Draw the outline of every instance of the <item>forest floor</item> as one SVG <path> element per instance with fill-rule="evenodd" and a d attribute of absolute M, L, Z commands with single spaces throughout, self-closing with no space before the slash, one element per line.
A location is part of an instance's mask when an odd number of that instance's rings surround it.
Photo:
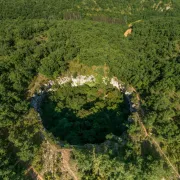
<path fill-rule="evenodd" d="M 38 172 L 35 167 L 34 168 L 31 164 L 28 168 L 26 172 L 26 175 L 30 177 L 34 180 L 43 180 L 45 179 L 44 174 L 48 172 L 50 172 L 53 174 L 60 170 L 61 174 L 61 175 L 60 179 L 65 180 L 77 180 L 79 179 L 77 175 L 77 170 L 74 163 L 70 163 L 72 149 L 62 148 L 57 147 L 53 144 L 49 143 L 46 139 L 46 146 L 43 147 L 46 148 L 47 154 L 45 154 L 46 157 L 46 155 L 49 156 L 45 158 L 44 164 L 42 168 L 41 172 Z M 61 160 L 60 162 L 56 161 L 56 159 L 58 155 L 59 152 L 61 155 Z M 42 153 L 44 154 L 44 152 Z M 55 161 L 55 165 L 54 163 Z M 53 178 L 55 178 L 56 176 Z M 58 178 L 59 180 L 59 177 Z"/>
<path fill-rule="evenodd" d="M 70 159 L 70 155 L 71 151 L 70 149 L 61 149 L 62 161 L 62 169 L 61 167 L 62 171 L 66 171 L 72 176 L 74 180 L 78 180 L 78 178 L 71 168 L 69 163 Z"/>
<path fill-rule="evenodd" d="M 70 161 L 72 149 L 63 148 L 59 148 L 53 145 L 51 145 L 51 147 L 53 150 L 61 153 L 62 160 L 61 163 L 61 171 L 68 174 L 69 175 L 74 179 L 72 180 L 77 180 L 79 179 L 74 171 L 71 167 L 70 163 L 69 163 Z"/>
<path fill-rule="evenodd" d="M 40 180 L 44 180 L 42 176 L 37 172 L 33 166 L 30 166 L 27 170 L 26 174 L 29 174 L 30 175 L 32 179 Z"/>

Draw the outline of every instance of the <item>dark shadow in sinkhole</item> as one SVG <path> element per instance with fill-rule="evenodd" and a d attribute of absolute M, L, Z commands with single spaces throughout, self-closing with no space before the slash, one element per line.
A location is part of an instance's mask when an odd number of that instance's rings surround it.
<path fill-rule="evenodd" d="M 43 123 L 44 127 L 56 137 L 57 137 L 61 140 L 66 142 L 72 145 L 81 145 L 89 143 L 96 144 L 104 142 L 107 134 L 113 133 L 115 135 L 120 136 L 123 132 L 127 130 L 126 125 L 129 113 L 126 103 L 118 104 L 118 107 L 114 110 L 109 110 L 106 108 L 101 109 L 97 112 L 86 116 L 82 118 L 78 117 L 75 111 L 71 109 L 65 108 L 58 112 L 56 109 L 56 103 L 47 98 L 42 104 L 41 110 L 41 116 Z M 92 104 L 87 103 L 81 108 L 87 110 Z"/>

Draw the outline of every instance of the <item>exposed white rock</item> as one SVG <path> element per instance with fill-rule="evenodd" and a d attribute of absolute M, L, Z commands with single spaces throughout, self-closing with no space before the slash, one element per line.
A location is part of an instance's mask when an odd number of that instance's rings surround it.
<path fill-rule="evenodd" d="M 132 108 L 135 108 L 137 106 L 134 104 L 132 104 Z"/>
<path fill-rule="evenodd" d="M 103 83 L 107 85 L 109 80 L 109 78 L 107 77 L 103 77 L 102 79 Z"/>
<path fill-rule="evenodd" d="M 55 84 L 55 82 L 51 80 L 47 83 L 49 83 L 50 86 L 51 84 L 51 86 Z"/>
<path fill-rule="evenodd" d="M 164 11 L 163 8 L 159 8 L 159 9 L 162 13 Z"/>
<path fill-rule="evenodd" d="M 57 82 L 59 85 L 65 84 L 71 81 L 71 77 L 61 77 L 63 78 L 59 78 L 58 77 Z"/>
<path fill-rule="evenodd" d="M 126 96 L 127 95 L 131 95 L 133 93 L 131 92 L 125 91 Z"/>
<path fill-rule="evenodd" d="M 166 10 L 168 10 L 172 7 L 168 6 L 167 5 Z"/>
<path fill-rule="evenodd" d="M 57 88 L 52 88 L 48 89 L 48 92 L 54 92 L 58 90 Z"/>
<path fill-rule="evenodd" d="M 92 82 L 96 82 L 96 78 L 92 75 L 89 76 L 79 75 L 78 76 L 74 78 L 73 76 L 60 77 L 53 81 L 54 80 L 49 80 L 48 83 L 44 84 L 41 89 L 36 93 L 38 94 L 34 94 L 31 101 L 31 105 L 39 112 L 40 112 L 40 109 L 41 103 L 43 100 L 45 96 L 45 92 L 52 92 L 57 91 L 57 88 L 53 87 L 53 85 L 57 84 L 61 85 L 71 82 L 71 86 L 74 87 L 81 86 L 88 83 Z M 118 81 L 116 77 L 111 78 L 111 80 L 110 81 L 108 77 L 104 77 L 103 76 L 102 81 L 106 86 L 109 83 L 114 87 L 123 92 L 125 95 L 129 103 L 130 112 L 134 112 L 135 108 L 136 110 L 136 105 L 131 102 L 131 96 L 132 92 L 128 92 L 126 89 L 126 88 L 122 82 Z M 105 98 L 107 97 L 106 95 Z"/>
<path fill-rule="evenodd" d="M 38 92 L 40 94 L 44 92 L 40 89 Z"/>
<path fill-rule="evenodd" d="M 75 87 L 76 86 L 80 86 L 90 82 L 95 82 L 95 77 L 93 75 L 89 76 L 86 76 L 81 75 L 77 76 L 76 78 L 73 78 L 71 75 L 71 82 L 72 80 L 71 86 Z"/>
<path fill-rule="evenodd" d="M 113 77 L 114 78 L 111 78 L 110 84 L 115 87 L 119 90 L 120 90 L 119 82 Z"/>

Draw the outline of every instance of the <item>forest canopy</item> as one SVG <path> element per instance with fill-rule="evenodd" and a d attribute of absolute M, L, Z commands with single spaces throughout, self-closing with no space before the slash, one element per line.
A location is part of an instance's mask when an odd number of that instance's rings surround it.
<path fill-rule="evenodd" d="M 53 167 L 59 167 L 63 167 L 63 151 L 67 150 L 72 165 L 72 169 L 79 179 L 177 179 L 180 171 L 180 90 L 180 3 L 174 0 L 152 1 L 127 0 L 123 1 L 109 0 L 105 1 L 79 0 L 74 1 L 66 0 L 32 0 L 28 1 L 12 0 L 0 0 L 0 179 L 34 179 L 32 173 L 29 168 L 46 179 L 72 179 L 73 175 L 69 171 L 66 175 L 62 169 L 56 170 L 50 169 L 45 171 L 46 163 L 50 163 L 45 156 L 49 147 L 53 147 L 49 152 L 61 152 Z M 44 85 L 61 77 L 71 76 L 75 78 L 79 75 L 89 76 L 93 75 L 98 81 L 102 81 L 102 77 L 114 77 L 123 83 L 124 89 L 120 91 L 115 87 L 101 83 L 91 86 L 85 84 L 81 86 L 74 87 L 69 83 L 60 87 L 56 91 L 48 92 L 42 102 L 40 112 L 33 108 L 31 102 L 38 92 L 41 92 Z M 128 28 L 132 28 L 132 33 L 124 38 L 124 33 Z M 108 67 L 108 73 L 103 72 L 103 68 L 96 67 Z M 136 106 L 133 111 L 131 105 Z"/>

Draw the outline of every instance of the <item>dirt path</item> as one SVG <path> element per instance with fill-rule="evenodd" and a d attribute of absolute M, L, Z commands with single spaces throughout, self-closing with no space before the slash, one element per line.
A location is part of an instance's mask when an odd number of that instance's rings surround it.
<path fill-rule="evenodd" d="M 149 136 L 152 141 L 156 146 L 158 149 L 160 153 L 160 154 L 164 156 L 168 163 L 172 168 L 176 174 L 178 178 L 179 179 L 180 179 L 180 175 L 174 166 L 166 155 L 162 150 L 158 143 L 154 138 Z"/>
<path fill-rule="evenodd" d="M 47 141 L 47 142 L 51 147 L 53 150 L 54 151 L 61 153 L 62 159 L 62 163 L 61 170 L 65 172 L 69 172 L 68 173 L 74 180 L 78 180 L 77 176 L 76 175 L 72 169 L 71 168 L 69 164 L 71 152 L 73 150 L 71 149 L 60 148 L 60 149 L 55 146 L 51 144 Z"/>
<path fill-rule="evenodd" d="M 70 156 L 71 150 L 69 149 L 62 149 L 60 150 L 62 157 L 62 167 L 63 165 L 62 170 L 66 171 L 72 176 L 74 180 L 78 180 L 77 176 L 75 174 L 71 169 L 69 165 Z"/>
<path fill-rule="evenodd" d="M 138 113 L 137 114 L 137 118 L 138 122 L 140 125 L 145 135 L 145 137 L 148 137 L 149 135 L 146 128 L 142 122 L 140 117 Z"/>
<path fill-rule="evenodd" d="M 179 179 L 180 179 L 180 175 L 176 168 L 175 167 L 171 162 L 167 156 L 166 155 L 161 148 L 159 144 L 148 132 L 144 124 L 143 123 L 142 119 L 138 113 L 137 114 L 137 118 L 138 122 L 140 125 L 145 135 L 145 137 L 149 137 L 149 138 L 158 150 L 162 157 L 163 156 L 166 160 L 167 162 L 176 174 L 178 178 Z M 134 87 L 132 87 L 133 91 L 136 93 L 136 97 L 139 102 L 139 110 L 142 117 L 144 116 L 144 112 L 141 106 L 140 102 L 141 100 L 139 95 Z"/>
<path fill-rule="evenodd" d="M 155 139 L 156 138 L 154 138 L 150 135 L 147 133 L 147 130 L 141 120 L 140 116 L 138 114 L 138 121 L 141 127 L 142 128 L 145 135 L 145 137 L 149 137 L 149 138 L 151 141 L 155 146 L 156 148 L 157 146 L 158 151 L 161 155 L 162 156 L 164 157 L 173 170 L 176 174 L 178 178 L 179 179 L 180 179 L 180 175 L 173 164 L 171 162 L 167 156 L 166 155 L 161 148 L 159 144 Z"/>
<path fill-rule="evenodd" d="M 27 171 L 26 174 L 28 174 L 29 173 L 32 178 L 38 180 L 44 180 L 40 174 L 31 166 L 30 166 Z"/>
<path fill-rule="evenodd" d="M 57 149 L 56 147 L 52 146 L 52 148 L 53 150 L 58 152 L 61 153 L 62 157 L 62 168 L 61 166 L 62 171 L 67 172 L 68 172 L 68 173 L 74 180 L 78 180 L 78 178 L 71 168 L 69 164 L 70 158 L 70 154 L 72 150 L 73 149 Z M 26 175 L 28 174 L 35 180 L 44 180 L 42 176 L 37 172 L 33 166 L 30 166 L 27 170 Z"/>

